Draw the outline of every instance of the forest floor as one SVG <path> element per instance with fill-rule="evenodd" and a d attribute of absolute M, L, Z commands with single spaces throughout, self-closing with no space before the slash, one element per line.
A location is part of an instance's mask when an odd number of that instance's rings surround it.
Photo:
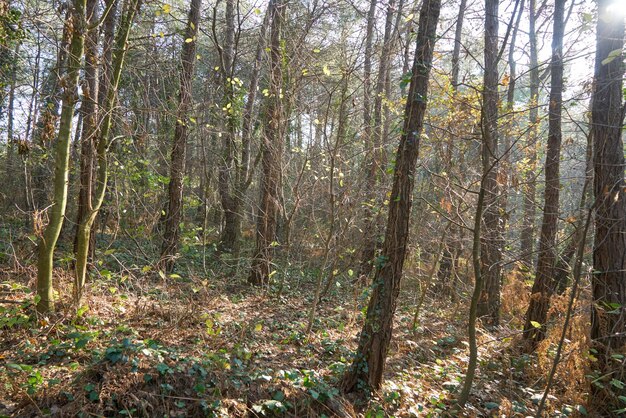
<path fill-rule="evenodd" d="M 305 335 L 308 312 L 313 299 L 315 279 L 289 279 L 267 289 L 250 288 L 241 272 L 230 271 L 212 276 L 156 275 L 144 268 L 115 274 L 101 267 L 89 286 L 84 306 L 76 315 L 69 304 L 72 279 L 64 268 L 56 271 L 56 287 L 59 291 L 56 313 L 48 317 L 36 316 L 32 307 L 35 272 L 31 266 L 0 270 L 0 416 L 127 416 L 131 417 L 236 416 L 362 416 L 366 417 L 405 416 L 450 416 L 454 398 L 460 386 L 468 360 L 466 336 L 467 300 L 462 294 L 461 302 L 435 301 L 428 295 L 415 330 L 411 329 L 420 282 L 407 274 L 398 308 L 383 390 L 360 402 L 340 394 L 335 385 L 350 361 L 368 298 L 367 289 L 353 290 L 350 278 L 339 278 L 319 306 L 311 335 Z M 521 355 L 516 321 L 527 302 L 528 285 L 519 279 L 505 286 L 503 297 L 504 325 L 492 330 L 479 329 L 479 367 L 467 412 L 467 416 L 533 416 L 554 351 L 555 336 L 547 342 L 540 356 Z M 584 371 L 579 353 L 586 348 L 569 344 L 547 408 L 551 416 L 584 416 Z M 583 315 L 578 316 L 569 332 L 584 327 Z"/>

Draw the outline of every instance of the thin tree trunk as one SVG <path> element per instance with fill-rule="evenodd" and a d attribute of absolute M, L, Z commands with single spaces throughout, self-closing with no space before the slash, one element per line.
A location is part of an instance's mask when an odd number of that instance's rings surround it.
<path fill-rule="evenodd" d="M 366 181 L 367 200 L 368 204 L 363 237 L 364 242 L 362 252 L 358 276 L 361 282 L 366 282 L 372 272 L 380 228 L 379 225 L 382 218 L 381 209 L 382 205 L 376 204 L 376 187 L 380 174 L 380 168 L 384 160 L 383 133 L 383 98 L 391 51 L 393 20 L 395 13 L 395 0 L 389 0 L 387 8 L 384 35 L 374 95 L 373 118 L 366 127 L 366 135 L 372 135 L 368 138 L 370 145 L 370 158 Z M 372 37 L 370 25 L 376 23 L 370 21 L 368 15 L 368 32 L 365 38 Z M 370 11 L 376 7 L 377 0 L 372 0 Z M 364 86 L 364 92 L 370 88 Z M 365 103 L 365 108 L 369 107 L 369 103 Z M 364 120 L 370 116 L 364 114 Z M 376 207 L 376 211 L 372 211 L 372 207 Z M 367 74 L 368 82 L 370 74 Z M 369 71 L 371 71 L 371 61 L 370 66 Z"/>
<path fill-rule="evenodd" d="M 591 335 L 593 348 L 597 350 L 597 360 L 596 366 L 599 370 L 601 387 L 591 384 L 592 402 L 596 413 L 603 415 L 623 406 L 617 396 L 626 396 L 626 388 L 611 384 L 612 380 L 625 382 L 623 361 L 616 361 L 612 354 L 623 354 L 626 343 L 626 184 L 624 180 L 625 161 L 622 137 L 625 109 L 623 102 L 623 53 L 625 30 L 624 17 L 610 8 L 611 0 L 598 0 L 598 11 L 595 74 L 595 87 L 592 104 L 592 118 L 594 175 L 594 194 L 596 201 L 592 286 Z"/>
<path fill-rule="evenodd" d="M 15 172 L 15 152 L 17 143 L 14 132 L 14 117 L 15 95 L 17 84 L 17 72 L 19 59 L 19 55 L 21 43 L 19 41 L 16 45 L 12 55 L 13 55 L 12 63 L 10 73 L 10 84 L 8 97 L 7 114 L 7 144 L 6 165 L 5 165 L 7 184 L 5 186 L 7 190 L 12 190 L 15 186 L 14 179 L 18 178 Z"/>
<path fill-rule="evenodd" d="M 71 27 L 71 41 L 68 59 L 67 71 L 62 78 L 64 87 L 63 94 L 63 102 L 59 130 L 55 147 L 55 165 L 53 201 L 49 210 L 49 221 L 38 244 L 37 281 L 37 291 L 38 301 L 36 306 L 39 312 L 46 313 L 54 310 L 54 295 L 52 279 L 54 250 L 62 227 L 67 203 L 69 172 L 70 141 L 74 108 L 77 101 L 77 88 L 84 43 L 84 33 L 86 29 L 85 17 L 86 0 L 75 0 L 72 5 L 73 9 L 68 15 L 65 27 Z M 63 54 L 63 50 L 58 53 Z"/>
<path fill-rule="evenodd" d="M 268 119 L 267 123 L 264 127 L 264 136 L 262 144 L 262 167 L 261 196 L 257 222 L 256 248 L 248 281 L 255 285 L 263 285 L 269 283 L 279 210 L 279 201 L 280 197 L 279 188 L 282 166 L 283 139 L 285 128 L 282 94 L 282 56 L 280 44 L 287 5 L 286 0 L 278 0 L 271 4 L 270 15 L 271 23 L 270 46 L 270 78 L 269 95 L 266 114 Z"/>
<path fill-rule="evenodd" d="M 536 25 L 536 0 L 529 0 L 529 18 L 530 88 L 530 103 L 529 122 L 530 126 L 528 140 L 526 147 L 526 153 L 528 160 L 527 166 L 524 170 L 523 203 L 523 207 L 522 226 L 520 240 L 521 250 L 522 255 L 521 260 L 529 270 L 533 264 L 533 252 L 535 236 L 536 192 L 536 162 L 537 158 L 536 147 L 540 121 L 538 116 L 539 76 Z"/>
<path fill-rule="evenodd" d="M 556 0 L 555 4 L 552 48 L 551 71 L 551 83 L 549 113 L 549 130 L 545 166 L 544 208 L 536 276 L 532 289 L 530 302 L 525 319 L 524 336 L 529 345 L 529 350 L 534 351 L 538 343 L 544 339 L 546 334 L 546 322 L 550 298 L 555 292 L 554 268 L 557 260 L 556 237 L 558 226 L 560 179 L 559 173 L 561 144 L 561 124 L 563 77 L 563 58 L 564 14 L 565 0 Z"/>
<path fill-rule="evenodd" d="M 461 0 L 457 17 L 455 32 L 454 45 L 453 52 L 451 60 L 452 64 L 451 75 L 451 82 L 454 92 L 458 91 L 459 82 L 460 62 L 460 51 L 462 40 L 462 33 L 464 17 L 464 12 L 465 14 L 467 0 Z"/>
<path fill-rule="evenodd" d="M 366 391 L 380 388 L 387 354 L 392 334 L 392 324 L 400 288 L 400 284 L 408 239 L 414 177 L 420 140 L 426 108 L 429 78 L 441 5 L 441 0 L 424 0 L 420 14 L 414 62 L 405 113 L 402 134 L 396 156 L 396 165 L 389 207 L 389 214 L 381 258 L 383 262 L 377 267 L 365 322 L 361 331 L 357 350 L 352 364 L 342 379 L 341 387 L 344 392 Z"/>
<path fill-rule="evenodd" d="M 455 236 L 454 230 L 446 235 L 447 239 L 445 243 L 440 265 L 437 275 L 438 280 L 442 288 L 449 292 L 450 297 L 454 298 L 454 285 L 451 283 L 453 268 L 458 257 L 460 242 L 459 237 Z M 452 64 L 451 73 L 451 83 L 454 95 L 458 93 L 459 80 L 460 58 L 460 51 L 462 40 L 462 30 L 467 0 L 461 0 L 456 23 L 454 45 L 453 52 L 451 60 Z M 446 166 L 445 171 L 449 173 L 452 164 L 453 148 L 453 143 L 454 139 L 451 135 L 448 139 L 447 149 Z"/>
<path fill-rule="evenodd" d="M 367 163 L 365 184 L 366 194 L 363 210 L 364 225 L 363 236 L 370 237 L 362 247 L 359 261 L 360 263 L 357 277 L 360 282 L 364 283 L 371 272 L 373 260 L 375 253 L 375 232 L 372 228 L 374 225 L 374 214 L 372 208 L 372 195 L 375 185 L 375 160 L 376 156 L 375 149 L 375 141 L 373 140 L 372 129 L 371 79 L 372 73 L 373 37 L 376 18 L 376 9 L 378 0 L 370 0 L 369 10 L 367 16 L 364 58 L 363 83 L 363 141 L 368 151 L 369 158 Z M 374 240 L 373 246 L 369 244 Z"/>
<path fill-rule="evenodd" d="M 499 211 L 498 193 L 499 189 L 497 176 L 498 168 L 498 85 L 499 81 L 498 72 L 498 0 L 485 0 L 485 18 L 484 79 L 482 112 L 481 116 L 482 134 L 482 159 L 485 188 L 483 220 L 483 230 L 481 247 L 481 273 L 484 283 L 484 287 L 478 304 L 477 313 L 479 317 L 485 317 L 487 323 L 491 325 L 497 325 L 499 321 L 500 293 L 501 252 L 503 245 L 500 226 L 501 218 Z"/>
<path fill-rule="evenodd" d="M 112 123 L 114 103 L 127 49 L 127 42 L 133 20 L 139 6 L 139 0 L 129 0 L 125 5 L 124 12 L 115 41 L 115 46 L 112 56 L 111 75 L 110 82 L 106 90 L 106 96 L 100 108 L 103 115 L 100 125 L 100 130 L 97 143 L 97 171 L 95 192 L 92 202 L 92 206 L 87 215 L 78 226 L 78 238 L 76 256 L 76 272 L 73 292 L 74 302 L 78 307 L 81 299 L 86 277 L 88 251 L 92 227 L 102 205 L 106 193 L 108 178 L 108 158 L 107 154 L 110 143 L 110 134 Z"/>
<path fill-rule="evenodd" d="M 98 0 L 87 0 L 86 12 L 88 24 L 90 28 L 85 38 L 85 59 L 84 82 L 81 103 L 82 124 L 80 166 L 80 186 L 78 199 L 76 225 L 80 224 L 91 207 L 91 200 L 93 185 L 93 179 L 95 152 L 95 138 L 97 134 L 98 114 L 98 47 L 99 29 L 94 24 L 98 19 Z M 89 256 L 93 257 L 95 242 L 93 238 L 90 243 Z M 74 252 L 77 252 L 78 235 L 78 228 L 74 238 Z"/>
<path fill-rule="evenodd" d="M 591 186 L 593 179 L 593 157 L 592 132 L 587 133 L 586 159 L 584 181 L 576 220 L 573 225 L 575 229 L 566 248 L 559 257 L 554 271 L 556 286 L 556 290 L 558 294 L 563 294 L 567 288 L 571 262 L 577 250 L 579 242 L 584 231 L 584 219 L 587 208 L 587 200 L 591 191 Z"/>
<path fill-rule="evenodd" d="M 201 0 L 191 0 L 187 26 L 184 38 L 181 56 L 180 90 L 179 103 L 171 156 L 170 170 L 169 197 L 163 242 L 161 249 L 161 262 L 166 271 L 171 271 L 174 265 L 175 256 L 178 249 L 180 230 L 179 225 L 182 219 L 183 201 L 183 179 L 185 171 L 185 164 L 186 146 L 188 134 L 188 125 L 192 108 L 192 79 L 195 69 L 197 37 L 200 16 Z"/>
<path fill-rule="evenodd" d="M 222 104 L 222 108 L 225 122 L 222 137 L 223 160 L 220 164 L 218 178 L 218 185 L 224 216 L 224 228 L 221 235 L 219 248 L 223 251 L 231 252 L 236 255 L 239 253 L 239 244 L 241 224 L 241 198 L 237 194 L 238 190 L 237 183 L 238 160 L 236 156 L 236 131 L 237 131 L 234 99 L 234 87 L 232 83 L 234 67 L 235 39 L 235 0 L 226 0 L 225 17 L 226 22 L 224 42 L 222 48 L 218 47 L 221 63 L 222 86 L 224 90 Z"/>

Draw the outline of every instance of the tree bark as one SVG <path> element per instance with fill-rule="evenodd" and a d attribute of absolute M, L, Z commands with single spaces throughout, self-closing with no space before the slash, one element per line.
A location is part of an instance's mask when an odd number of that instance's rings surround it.
<path fill-rule="evenodd" d="M 441 5 L 441 0 L 424 0 L 420 13 L 416 50 L 405 113 L 403 130 L 396 156 L 396 164 L 390 201 L 388 218 L 380 265 L 376 265 L 376 272 L 366 317 L 359 339 L 358 347 L 352 364 L 342 379 L 341 387 L 344 392 L 366 392 L 380 387 L 392 333 L 392 324 L 399 292 L 408 238 L 414 179 L 419 143 L 426 111 L 428 84 Z"/>
<path fill-rule="evenodd" d="M 438 283 L 444 294 L 454 299 L 454 282 L 453 271 L 456 266 L 460 250 L 460 237 L 452 231 L 445 236 L 447 237 L 441 257 L 440 267 L 437 273 Z M 461 0 L 457 17 L 455 32 L 454 45 L 451 61 L 451 84 L 454 96 L 458 93 L 459 81 L 460 59 L 460 51 L 462 40 L 462 30 L 467 0 Z M 450 172 L 454 145 L 454 138 L 450 136 L 447 142 L 447 155 L 445 159 L 445 172 Z"/>
<path fill-rule="evenodd" d="M 238 194 L 237 174 L 238 164 L 235 142 L 237 132 L 234 97 L 234 87 L 232 83 L 234 68 L 235 38 L 235 0 L 226 0 L 225 17 L 226 25 L 223 46 L 219 48 L 221 63 L 222 86 L 224 90 L 223 94 L 222 107 L 225 122 L 222 134 L 222 145 L 223 159 L 219 167 L 218 180 L 218 185 L 224 216 L 224 227 L 221 235 L 219 249 L 238 255 L 241 223 L 241 198 Z"/>
<path fill-rule="evenodd" d="M 78 199 L 76 225 L 80 224 L 91 207 L 91 199 L 93 187 L 93 180 L 95 153 L 95 139 L 97 134 L 98 118 L 98 69 L 99 63 L 98 50 L 99 28 L 93 24 L 98 21 L 98 0 L 87 0 L 86 10 L 87 24 L 90 28 L 85 38 L 85 63 L 84 78 L 80 112 L 82 116 L 82 124 L 80 162 L 80 185 Z M 95 233 L 89 244 L 89 255 L 92 259 L 95 245 Z M 74 239 L 74 251 L 76 254 L 78 241 L 78 227 Z"/>
<path fill-rule="evenodd" d="M 380 222 L 382 218 L 381 210 L 384 206 L 377 201 L 376 186 L 381 178 L 381 166 L 384 160 L 383 101 L 385 83 L 390 61 L 392 41 L 393 19 L 396 11 L 395 0 L 389 0 L 386 16 L 382 48 L 374 93 L 373 117 L 369 128 L 370 158 L 366 181 L 367 201 L 367 213 L 365 217 L 366 226 L 364 228 L 363 240 L 364 242 L 358 276 L 361 281 L 365 283 L 371 274 L 374 266 L 374 258 L 378 241 L 378 237 L 381 229 Z M 368 30 L 371 23 L 368 18 Z M 372 211 L 372 206 L 377 208 Z M 377 0 L 371 1 L 375 4 Z"/>
<path fill-rule="evenodd" d="M 53 201 L 49 210 L 49 221 L 38 244 L 37 281 L 37 290 L 38 302 L 36 306 L 39 312 L 46 313 L 54 310 L 54 295 L 52 279 L 54 250 L 62 227 L 67 203 L 69 174 L 70 139 L 72 130 L 72 120 L 78 93 L 77 86 L 84 46 L 84 33 L 86 29 L 85 14 L 86 0 L 75 0 L 65 25 L 71 28 L 71 42 L 68 57 L 67 71 L 63 76 L 62 81 L 64 86 L 63 93 L 63 102 L 58 135 L 54 150 L 55 158 L 54 187 Z M 63 55 L 63 50 L 58 52 Z"/>
<path fill-rule="evenodd" d="M 184 36 L 181 58 L 180 87 L 179 102 L 171 155 L 169 191 L 168 196 L 169 200 L 167 211 L 163 241 L 161 249 L 161 265 L 168 273 L 173 269 L 176 253 L 178 249 L 183 206 L 183 179 L 185 171 L 186 151 L 186 146 L 188 134 L 189 115 L 192 109 L 192 79 L 195 67 L 197 38 L 200 16 L 201 0 L 191 0 L 187 26 Z"/>
<path fill-rule="evenodd" d="M 279 202 L 280 196 L 279 189 L 282 166 L 282 154 L 283 150 L 285 126 L 282 95 L 282 56 L 280 43 L 287 5 L 286 0 L 277 0 L 270 5 L 271 30 L 270 37 L 270 83 L 266 114 L 268 120 L 264 128 L 262 144 L 262 167 L 261 196 L 257 220 L 256 247 L 248 282 L 254 285 L 264 285 L 269 283 L 273 253 L 275 246 L 276 230 L 280 206 Z"/>
<path fill-rule="evenodd" d="M 467 0 L 461 0 L 457 17 L 455 32 L 454 45 L 452 57 L 451 81 L 452 87 L 456 93 L 458 89 L 459 83 L 460 59 L 460 51 L 462 39 L 462 32 L 464 17 L 466 6 Z"/>
<path fill-rule="evenodd" d="M 100 123 L 100 130 L 97 142 L 97 169 L 94 195 L 92 199 L 92 206 L 84 219 L 78 226 L 78 235 L 76 257 L 75 279 L 73 293 L 74 303 L 79 306 L 86 278 L 89 246 L 92 227 L 103 203 L 106 192 L 108 179 L 108 150 L 110 143 L 110 133 L 112 126 L 113 110 L 119 82 L 127 50 L 128 38 L 134 17 L 139 7 L 139 0 L 128 0 L 124 8 L 123 14 L 115 41 L 115 45 L 112 55 L 110 78 L 106 91 L 106 97 L 101 105 L 103 117 Z"/>
<path fill-rule="evenodd" d="M 595 74 L 595 86 L 592 102 L 592 125 L 594 174 L 595 218 L 595 234 L 593 254 L 591 329 L 592 346 L 597 350 L 597 366 L 600 372 L 602 388 L 592 384 L 592 403 L 598 413 L 609 413 L 623 405 L 617 397 L 626 394 L 626 390 L 610 384 L 611 379 L 625 382 L 623 362 L 612 358 L 612 354 L 623 354 L 626 343 L 626 184 L 624 180 L 625 165 L 622 132 L 624 126 L 623 85 L 623 53 L 625 30 L 624 17 L 609 8 L 612 2 L 608 0 L 598 0 L 598 11 Z"/>
<path fill-rule="evenodd" d="M 549 111 L 549 128 L 545 167 L 544 209 L 539 246 L 539 252 L 536 275 L 532 289 L 530 303 L 526 313 L 524 338 L 529 344 L 529 349 L 533 352 L 538 343 L 545 338 L 547 314 L 549 307 L 550 297 L 554 294 L 556 285 L 554 271 L 557 259 L 556 236 L 558 225 L 560 178 L 559 174 L 561 143 L 561 125 L 563 78 L 563 58 L 564 14 L 565 0 L 555 0 L 551 66 L 551 83 Z"/>
<path fill-rule="evenodd" d="M 536 25 L 536 0 L 529 0 L 529 28 L 530 80 L 530 103 L 529 122 L 530 126 L 526 152 L 528 160 L 528 164 L 524 171 L 523 200 L 523 207 L 522 226 L 520 239 L 521 253 L 521 262 L 529 269 L 533 266 L 533 253 L 535 233 L 536 199 L 536 163 L 537 157 L 536 146 L 540 123 L 538 113 L 539 77 Z"/>
<path fill-rule="evenodd" d="M 367 16 L 364 58 L 363 83 L 363 141 L 368 151 L 369 158 L 367 164 L 365 176 L 365 181 L 366 197 L 364 197 L 363 212 L 364 223 L 363 236 L 368 238 L 362 247 L 359 261 L 360 263 L 357 278 L 360 282 L 364 283 L 371 273 L 375 251 L 375 231 L 373 230 L 374 222 L 374 214 L 371 206 L 373 206 L 373 194 L 376 181 L 375 176 L 376 169 L 375 164 L 376 159 L 375 144 L 372 133 L 372 122 L 371 89 L 373 37 L 376 20 L 376 9 L 378 0 L 371 0 Z"/>
<path fill-rule="evenodd" d="M 481 239 L 481 274 L 484 280 L 484 284 L 478 305 L 478 317 L 485 317 L 486 323 L 490 325 L 498 325 L 499 319 L 501 276 L 501 254 L 503 243 L 500 225 L 502 221 L 499 211 L 498 193 L 499 189 L 497 176 L 499 161 L 497 153 L 498 149 L 498 49 L 498 0 L 485 0 L 485 37 L 484 60 L 484 84 L 482 96 L 482 111 L 481 115 L 482 135 L 482 162 L 485 179 L 485 190 L 483 220 L 483 233 Z"/>

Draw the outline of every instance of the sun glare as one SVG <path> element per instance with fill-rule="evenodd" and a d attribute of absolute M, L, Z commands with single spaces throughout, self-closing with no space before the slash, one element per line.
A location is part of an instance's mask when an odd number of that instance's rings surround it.
<path fill-rule="evenodd" d="M 607 11 L 612 14 L 618 14 L 622 16 L 622 17 L 626 17 L 626 0 L 614 0 L 612 3 L 607 6 Z"/>

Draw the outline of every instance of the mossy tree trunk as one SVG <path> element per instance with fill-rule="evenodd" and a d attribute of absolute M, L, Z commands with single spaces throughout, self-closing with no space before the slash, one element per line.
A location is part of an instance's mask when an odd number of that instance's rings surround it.
<path fill-rule="evenodd" d="M 63 101 L 58 134 L 54 152 L 55 157 L 53 199 L 48 213 L 49 221 L 38 244 L 37 281 L 38 311 L 44 313 L 54 310 L 54 295 L 52 278 L 54 251 L 63 223 L 67 203 L 69 174 L 70 141 L 74 108 L 77 101 L 77 87 L 84 47 L 84 36 L 86 28 L 86 0 L 75 0 L 72 5 L 72 9 L 65 24 L 66 28 L 71 28 L 71 39 L 69 53 L 67 57 L 67 72 L 62 76 L 63 94 Z M 60 50 L 59 54 L 64 54 Z"/>

